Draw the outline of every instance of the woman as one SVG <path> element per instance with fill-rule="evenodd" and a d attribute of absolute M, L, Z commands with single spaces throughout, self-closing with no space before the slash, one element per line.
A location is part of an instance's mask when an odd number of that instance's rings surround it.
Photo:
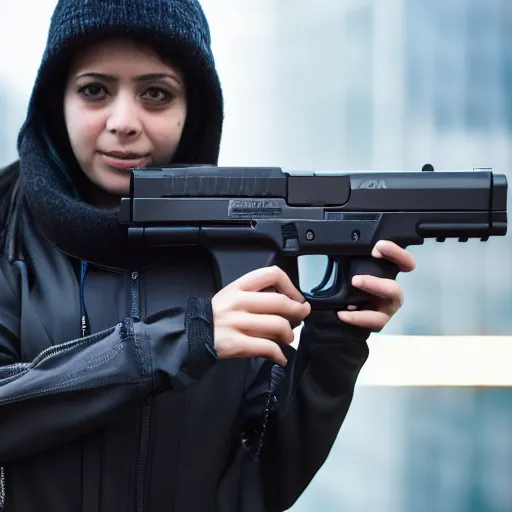
<path fill-rule="evenodd" d="M 52 19 L 47 45 L 18 143 L 20 159 L 2 172 L 0 180 L 2 247 L 0 262 L 0 456 L 3 504 L 6 511 L 152 511 L 280 511 L 292 506 L 326 459 L 349 407 L 356 378 L 368 355 L 366 340 L 371 330 L 381 330 L 401 305 L 401 291 L 396 282 L 364 276 L 353 284 L 375 295 L 374 310 L 310 315 L 310 306 L 279 268 L 257 269 L 216 293 L 212 264 L 207 255 L 191 249 L 137 253 L 131 249 L 116 219 L 120 197 L 129 191 L 130 168 L 169 163 L 217 163 L 223 118 L 222 95 L 211 52 L 208 25 L 196 0 L 60 0 Z M 391 260 L 405 272 L 414 269 L 413 255 L 386 241 L 373 254 Z M 305 321 L 298 351 L 288 346 L 293 339 L 292 329 Z"/>

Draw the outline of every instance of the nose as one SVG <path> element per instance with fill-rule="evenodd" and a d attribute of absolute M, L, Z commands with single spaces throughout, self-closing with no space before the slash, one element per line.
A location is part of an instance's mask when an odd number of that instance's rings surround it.
<path fill-rule="evenodd" d="M 112 109 L 106 123 L 106 129 L 111 133 L 120 136 L 134 137 L 140 134 L 142 130 L 142 124 L 140 119 L 136 102 L 127 96 L 120 96 L 111 105 Z"/>

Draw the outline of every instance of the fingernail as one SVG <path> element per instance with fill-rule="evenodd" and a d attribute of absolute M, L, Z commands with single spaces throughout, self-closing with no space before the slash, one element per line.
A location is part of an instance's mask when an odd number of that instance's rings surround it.
<path fill-rule="evenodd" d="M 285 359 L 281 362 L 281 365 L 283 368 L 286 367 L 288 361 Z"/>
<path fill-rule="evenodd" d="M 348 305 L 346 309 L 348 310 L 346 311 L 353 311 L 357 310 L 357 306 L 355 305 Z"/>
<path fill-rule="evenodd" d="M 363 281 L 362 277 L 360 276 L 354 276 L 352 280 L 352 285 L 357 287 L 362 285 Z"/>

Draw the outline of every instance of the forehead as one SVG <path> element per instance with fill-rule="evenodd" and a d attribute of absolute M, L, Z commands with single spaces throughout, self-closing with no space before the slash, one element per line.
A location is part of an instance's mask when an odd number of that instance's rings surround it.
<path fill-rule="evenodd" d="M 145 72 L 150 72 L 171 70 L 175 72 L 175 68 L 169 63 L 164 61 L 158 54 L 153 47 L 148 44 L 122 38 L 124 39 L 110 39 L 96 43 L 85 48 L 75 57 L 71 67 L 71 72 L 74 73 L 82 71 L 86 69 L 99 69 L 110 72 L 120 72 L 130 74 L 139 74 Z"/>

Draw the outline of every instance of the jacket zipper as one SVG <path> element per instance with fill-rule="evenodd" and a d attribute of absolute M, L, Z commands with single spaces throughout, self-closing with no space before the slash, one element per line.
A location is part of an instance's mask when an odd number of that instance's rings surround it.
<path fill-rule="evenodd" d="M 285 377 L 284 369 L 280 366 L 276 364 L 272 365 L 269 387 L 265 401 L 262 426 L 254 459 L 259 460 L 264 443 L 266 433 L 271 414 L 278 399 L 276 395 L 278 387 Z"/>
<path fill-rule="evenodd" d="M 6 492 L 6 483 L 5 470 L 2 466 L 0 469 L 0 512 L 2 512 L 5 510 Z"/>
<path fill-rule="evenodd" d="M 131 273 L 131 310 L 130 314 L 132 318 L 136 321 L 140 321 L 140 305 L 139 282 L 139 273 L 135 271 Z"/>
<path fill-rule="evenodd" d="M 137 512 L 144 512 L 145 480 L 146 466 L 148 451 L 151 422 L 151 398 L 149 397 L 142 402 L 141 423 L 141 427 L 139 443 L 139 450 L 137 466 L 136 485 L 136 496 Z M 140 321 L 141 317 L 140 304 L 140 277 L 138 272 L 135 271 L 131 273 L 131 317 L 136 321 Z"/>

